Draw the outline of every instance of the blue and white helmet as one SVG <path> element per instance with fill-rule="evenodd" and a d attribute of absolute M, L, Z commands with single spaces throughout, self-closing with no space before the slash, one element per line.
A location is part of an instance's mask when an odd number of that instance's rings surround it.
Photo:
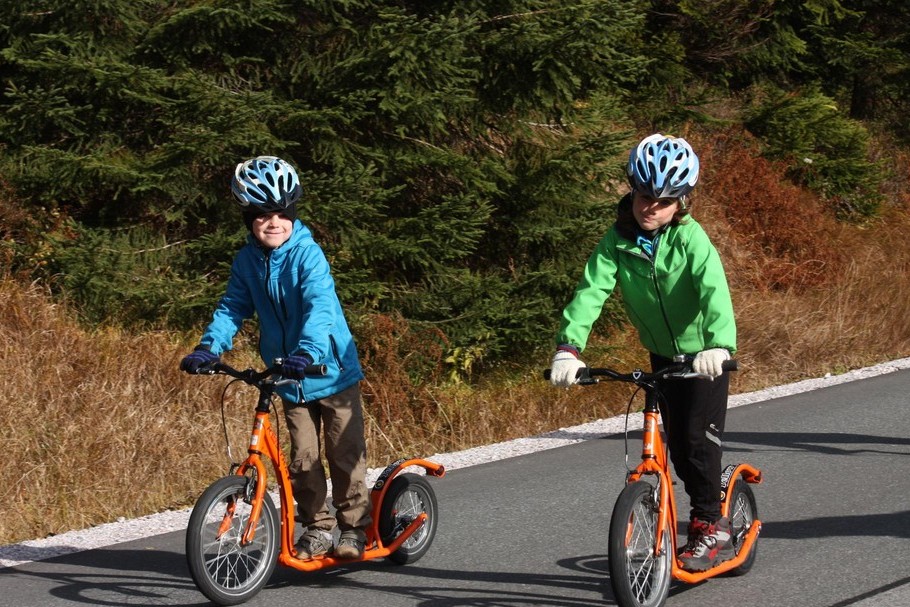
<path fill-rule="evenodd" d="M 633 190 L 641 192 L 656 199 L 665 198 L 681 198 L 689 194 L 695 186 L 699 175 L 699 160 L 689 143 L 683 139 L 657 133 L 647 137 L 631 150 L 627 170 L 628 179 Z"/>
<path fill-rule="evenodd" d="M 295 205 L 302 193 L 302 188 L 296 171 L 290 164 L 279 158 L 271 156 L 260 156 L 238 164 L 230 187 L 235 200 L 246 211 L 264 213 L 290 210 Z"/>

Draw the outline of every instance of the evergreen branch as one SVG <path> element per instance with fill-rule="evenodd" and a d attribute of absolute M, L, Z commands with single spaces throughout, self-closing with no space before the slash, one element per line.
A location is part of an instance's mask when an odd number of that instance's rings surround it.
<path fill-rule="evenodd" d="M 486 23 L 490 23 L 503 20 L 514 19 L 541 14 L 551 13 L 566 10 L 567 7 L 560 9 L 543 9 L 535 11 L 505 15 L 502 15 L 494 17 L 485 21 L 480 22 L 481 24 Z"/>
<path fill-rule="evenodd" d="M 159 247 L 143 249 L 129 252 L 135 255 L 146 253 L 159 251 L 167 249 L 172 247 L 181 245 L 189 241 L 185 239 L 176 242 L 167 244 L 163 246 Z M 118 250 L 109 248 L 101 248 L 102 251 L 107 252 L 114 253 L 118 253 L 123 252 Z"/>
<path fill-rule="evenodd" d="M 408 136 L 396 133 L 389 131 L 383 131 L 383 134 L 398 138 L 404 140 L 410 141 L 424 146 L 429 147 L 438 151 L 444 151 L 443 149 L 436 145 L 426 141 Z"/>

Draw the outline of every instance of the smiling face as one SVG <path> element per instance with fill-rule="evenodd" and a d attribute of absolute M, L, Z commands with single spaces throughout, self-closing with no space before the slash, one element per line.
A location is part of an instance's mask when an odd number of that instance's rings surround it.
<path fill-rule="evenodd" d="M 643 230 L 648 232 L 659 229 L 670 222 L 675 214 L 679 209 L 679 198 L 666 198 L 656 199 L 638 191 L 633 192 L 632 209 L 635 220 Z"/>
<path fill-rule="evenodd" d="M 252 222 L 251 231 L 254 236 L 264 246 L 271 249 L 277 248 L 286 242 L 290 237 L 293 230 L 293 221 L 283 213 L 275 212 L 257 216 Z"/>

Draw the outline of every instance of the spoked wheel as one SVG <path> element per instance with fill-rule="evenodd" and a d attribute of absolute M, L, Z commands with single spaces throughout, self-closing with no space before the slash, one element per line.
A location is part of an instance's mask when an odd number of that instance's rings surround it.
<path fill-rule="evenodd" d="M 240 543 L 252 509 L 250 501 L 254 487 L 254 480 L 236 475 L 223 478 L 214 483 L 204 492 L 195 505 L 188 523 L 186 539 L 186 554 L 191 575 L 199 590 L 211 601 L 220 605 L 235 605 L 251 599 L 268 581 L 276 565 L 280 541 L 280 528 L 275 508 L 268 494 L 264 496 L 261 513 L 252 542 L 246 545 Z"/>
<path fill-rule="evenodd" d="M 398 475 L 393 479 L 384 496 L 380 509 L 379 531 L 383 544 L 388 545 L 406 529 L 422 512 L 428 517 L 424 524 L 419 528 L 394 552 L 389 555 L 389 559 L 398 564 L 404 564 L 414 562 L 423 556 L 429 548 L 436 534 L 438 511 L 437 500 L 433 488 L 424 477 L 409 473 Z"/>
<path fill-rule="evenodd" d="M 743 547 L 746 536 L 758 516 L 756 501 L 751 487 L 744 481 L 737 479 L 733 486 L 728 509 L 731 526 L 731 538 L 733 542 L 735 554 L 738 556 Z M 744 562 L 738 567 L 729 571 L 729 575 L 737 576 L 746 574 L 753 566 L 756 556 L 758 546 L 756 541 L 752 546 L 749 554 Z"/>
<path fill-rule="evenodd" d="M 655 554 L 658 519 L 658 506 L 655 500 L 653 486 L 645 481 L 638 481 L 626 485 L 616 501 L 611 519 L 609 534 L 609 566 L 611 583 L 617 603 L 623 607 L 658 607 L 663 604 L 668 594 L 672 580 L 672 544 L 669 528 L 663 531 L 659 554 Z"/>

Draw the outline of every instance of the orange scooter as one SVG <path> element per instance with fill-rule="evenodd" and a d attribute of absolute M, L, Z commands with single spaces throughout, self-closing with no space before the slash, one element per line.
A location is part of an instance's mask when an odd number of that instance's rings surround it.
<path fill-rule="evenodd" d="M 279 358 L 272 367 L 260 372 L 249 369 L 241 371 L 221 362 L 202 367 L 199 374 L 225 374 L 259 389 L 259 395 L 247 456 L 243 462 L 232 465 L 230 474 L 216 481 L 203 492 L 192 510 L 186 533 L 186 555 L 192 578 L 201 592 L 215 604 L 233 605 L 245 602 L 257 594 L 268 581 L 277 563 L 302 571 L 314 571 L 348 563 L 383 558 L 398 564 L 414 562 L 427 552 L 435 536 L 437 525 L 437 499 L 427 476 L 441 477 L 445 474 L 444 466 L 422 459 L 401 459 L 392 463 L 383 470 L 370 491 L 373 524 L 366 531 L 365 551 L 360 559 L 341 559 L 328 555 L 306 559 L 298 558 L 294 546 L 295 515 L 288 469 L 270 420 L 271 403 L 276 388 L 292 381 L 281 376 L 281 362 Z M 281 519 L 267 489 L 268 477 L 265 459 L 271 460 L 277 478 Z M 312 365 L 306 370 L 309 375 L 325 374 L 324 365 Z M 404 471 L 411 467 L 424 468 L 426 476 Z"/>
<path fill-rule="evenodd" d="M 755 497 L 750 485 L 762 482 L 761 471 L 746 463 L 728 465 L 721 473 L 721 515 L 729 517 L 735 556 L 705 571 L 695 572 L 684 570 L 677 558 L 677 514 L 667 450 L 659 428 L 660 417 L 658 401 L 660 395 L 657 380 L 669 378 L 685 379 L 709 377 L 692 372 L 691 361 L 679 356 L 673 364 L 650 374 L 637 370 L 626 374 L 607 368 L 584 368 L 579 371 L 579 385 L 591 385 L 603 380 L 629 382 L 645 391 L 643 435 L 641 461 L 634 469 L 628 471 L 626 484 L 617 499 L 612 512 L 608 539 L 610 580 L 616 600 L 621 607 L 661 607 L 666 600 L 673 579 L 692 584 L 726 573 L 730 575 L 743 575 L 751 569 L 756 558 L 757 542 L 761 528 Z M 725 361 L 723 369 L 729 371 L 737 370 L 737 361 Z"/>

